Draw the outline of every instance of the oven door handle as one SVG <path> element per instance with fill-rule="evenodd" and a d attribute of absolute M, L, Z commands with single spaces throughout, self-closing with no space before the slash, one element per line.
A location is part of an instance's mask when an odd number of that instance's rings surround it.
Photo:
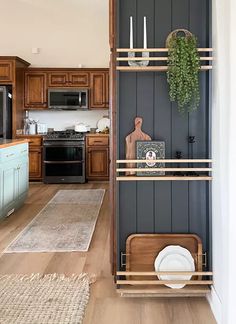
<path fill-rule="evenodd" d="M 86 162 L 84 160 L 68 161 L 52 161 L 44 160 L 43 162 L 46 164 L 81 164 Z"/>

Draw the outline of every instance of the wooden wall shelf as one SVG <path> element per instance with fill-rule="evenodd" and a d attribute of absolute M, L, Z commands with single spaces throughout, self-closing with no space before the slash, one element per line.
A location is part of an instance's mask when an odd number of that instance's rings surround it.
<path fill-rule="evenodd" d="M 204 279 L 204 278 L 213 276 L 213 272 L 195 271 L 197 272 L 156 272 L 152 271 L 148 272 L 132 271 L 118 271 L 117 276 L 118 278 L 116 282 L 117 286 L 117 292 L 123 297 L 171 297 L 182 297 L 205 296 L 209 292 L 210 288 L 209 286 L 213 284 L 213 279 Z M 150 279 L 148 281 L 148 277 L 155 275 L 171 275 L 175 276 L 184 275 L 192 275 L 196 280 L 162 280 L 156 279 L 157 280 Z M 166 287 L 165 284 L 185 284 L 186 286 L 181 289 L 174 289 Z M 133 278 L 128 276 L 142 276 L 145 278 L 143 280 L 131 279 Z M 125 279 L 120 279 L 121 276 Z M 199 279 L 195 278 L 199 277 Z"/>
<path fill-rule="evenodd" d="M 121 168 L 117 167 L 116 169 L 117 175 L 116 180 L 119 181 L 211 181 L 213 176 L 207 174 L 213 170 L 211 167 L 192 167 L 193 163 L 200 164 L 208 164 L 212 163 L 212 159 L 185 159 L 181 160 L 173 159 L 160 159 L 158 160 L 152 160 L 153 163 L 157 163 L 162 164 L 167 163 L 190 164 L 191 167 L 163 167 L 161 166 L 157 168 L 143 168 L 131 167 Z M 138 164 L 150 162 L 150 160 L 117 160 L 117 165 L 122 164 Z M 154 172 L 152 171 L 159 172 L 173 172 L 176 174 L 174 175 L 171 174 L 162 176 L 148 176 L 148 172 Z M 147 176 L 127 175 L 122 175 L 119 173 L 125 173 L 127 172 L 133 172 L 135 175 L 137 171 L 138 172 L 147 173 Z M 189 172 L 191 175 L 175 175 L 179 172 Z M 196 175 L 193 173 L 198 173 L 196 172 L 200 172 L 200 174 Z M 201 173 L 203 172 L 208 175 Z"/>
<path fill-rule="evenodd" d="M 120 176 L 115 179 L 118 181 L 212 181 L 213 178 L 209 176 L 162 176 L 150 177 L 133 176 L 135 177 L 129 176 Z"/>
<path fill-rule="evenodd" d="M 210 291 L 210 287 L 207 285 L 196 285 L 194 286 L 185 286 L 184 288 L 180 289 L 172 289 L 165 286 L 148 287 L 142 288 L 144 287 L 136 287 L 132 286 L 132 287 L 129 286 L 121 287 L 116 290 L 120 297 L 144 297 L 148 298 L 152 297 L 154 298 L 185 297 L 205 297 Z"/>
<path fill-rule="evenodd" d="M 168 52 L 168 48 L 147 48 L 149 49 L 139 48 L 132 49 L 126 48 L 117 48 L 117 55 L 116 60 L 118 64 L 116 68 L 117 71 L 124 72 L 164 72 L 168 71 L 168 65 L 144 66 L 128 66 L 118 65 L 122 62 L 134 61 L 140 61 L 159 62 L 167 62 L 168 58 L 167 54 Z M 208 56 L 200 56 L 200 62 L 208 62 L 208 65 L 201 65 L 200 71 L 205 71 L 212 70 L 212 61 L 214 60 L 213 56 L 209 56 L 209 53 L 213 52 L 213 48 L 198 48 L 198 52 L 202 54 L 203 53 Z M 148 52 L 149 53 L 164 53 L 164 56 L 151 56 L 147 58 L 145 57 L 133 57 L 129 58 L 128 55 L 129 52 L 136 53 Z M 127 56 L 119 56 L 120 52 L 122 54 L 127 54 Z"/>

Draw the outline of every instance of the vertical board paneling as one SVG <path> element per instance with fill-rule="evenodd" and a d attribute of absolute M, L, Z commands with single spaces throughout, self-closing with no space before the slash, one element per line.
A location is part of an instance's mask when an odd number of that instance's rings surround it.
<path fill-rule="evenodd" d="M 137 105 L 137 74 L 124 73 L 126 74 L 120 74 L 119 81 L 119 107 L 118 111 L 119 121 L 119 156 L 125 159 L 125 138 L 132 130 L 134 126 L 134 116 L 136 115 Z M 125 242 L 130 233 L 136 233 L 137 223 L 137 216 L 136 203 L 137 199 L 136 192 L 136 183 L 121 183 L 119 186 L 119 234 L 120 252 L 125 250 Z M 119 34 L 120 46 L 126 47 L 129 46 L 129 17 L 133 15 L 134 41 L 134 45 L 136 42 L 136 13 L 137 15 L 136 6 L 136 0 L 121 0 L 120 3 L 119 28 Z"/>
<path fill-rule="evenodd" d="M 136 189 L 135 191 L 136 186 L 132 183 L 126 182 L 128 183 L 121 183 L 119 186 L 119 198 L 120 202 L 119 207 L 120 239 L 120 245 L 121 251 L 125 251 L 125 244 L 127 237 L 131 234 L 136 232 L 136 216 L 137 212 L 136 207 Z"/>
<path fill-rule="evenodd" d="M 153 73 L 137 73 L 137 115 L 143 118 L 143 131 L 149 134 L 153 139 L 153 121 L 154 99 L 154 82 Z M 154 186 L 153 182 L 137 183 L 137 232 L 144 233 L 152 233 L 154 230 Z M 154 8 L 155 0 L 137 0 L 137 19 L 138 43 L 138 47 L 143 47 L 143 17 L 146 16 L 147 20 L 147 24 L 148 46 L 150 47 L 154 46 Z"/>
<path fill-rule="evenodd" d="M 158 47 L 165 47 L 166 38 L 171 31 L 171 25 L 172 1 L 170 0 L 156 0 L 155 3 L 156 3 L 155 8 L 155 46 Z"/>
<path fill-rule="evenodd" d="M 184 158 L 189 158 L 189 152 L 188 135 L 196 136 L 196 143 L 194 147 L 195 158 L 208 158 L 209 142 L 209 80 L 205 72 L 200 74 L 201 100 L 200 110 L 186 116 L 182 116 L 178 113 L 176 105 L 170 103 L 168 92 L 168 86 L 165 73 L 119 73 L 119 105 L 118 110 L 119 158 L 125 158 L 125 137 L 132 131 L 134 124 L 134 118 L 138 116 L 143 117 L 143 130 L 155 140 L 163 140 L 166 144 L 166 158 L 175 157 L 176 150 L 181 151 Z M 125 243 L 128 236 L 133 233 L 163 233 L 167 232 L 178 233 L 197 233 L 203 241 L 205 249 L 209 246 L 208 237 L 208 224 L 209 220 L 208 209 L 209 197 L 207 184 L 203 182 L 151 182 L 143 182 L 119 183 L 119 239 L 120 251 L 125 251 Z M 189 29 L 198 37 L 199 45 L 203 47 L 207 46 L 208 34 L 208 0 L 118 0 L 120 9 L 119 22 L 119 47 L 129 47 L 129 18 L 132 14 L 134 21 L 134 47 L 143 47 L 143 16 L 147 16 L 148 47 L 164 47 L 166 38 L 171 31 L 177 28 L 184 28 Z"/>
<path fill-rule="evenodd" d="M 166 73 L 155 73 L 155 90 L 154 113 L 154 138 L 165 142 L 166 150 L 166 157 L 171 158 L 171 105 L 168 93 L 169 88 L 167 82 Z M 171 232 L 171 182 L 155 182 L 155 231 L 160 233 Z M 166 38 L 171 31 L 171 18 L 172 16 L 171 11 L 172 5 L 171 0 L 157 0 L 155 7 L 155 47 L 164 47 L 165 45 Z"/>
<path fill-rule="evenodd" d="M 129 47 L 130 44 L 129 41 L 130 40 L 129 35 L 130 28 L 129 23 L 129 17 L 133 15 L 133 23 L 134 43 L 134 47 L 136 43 L 136 37 L 137 33 L 136 26 L 136 16 L 137 12 L 136 7 L 136 0 L 120 0 L 119 25 L 119 47 Z"/>
<path fill-rule="evenodd" d="M 194 157 L 202 158 L 207 157 L 207 146 L 208 130 L 207 119 L 208 103 L 206 91 L 208 92 L 208 89 L 206 85 L 206 73 L 200 73 L 199 77 L 200 79 L 200 90 L 201 100 L 200 105 L 196 112 L 189 115 L 189 135 L 196 136 L 196 142 L 194 145 Z M 207 216 L 206 204 L 208 200 L 206 189 L 206 183 L 202 182 L 198 183 L 194 182 L 189 184 L 189 231 L 198 234 L 202 237 L 204 249 L 206 248 L 206 238 Z M 207 31 L 206 30 L 206 15 L 202 15 L 202 12 L 206 12 L 206 1 L 202 0 L 196 1 L 190 0 L 189 14 L 190 16 L 190 30 L 197 36 L 199 44 L 204 47 L 207 47 L 206 38 Z M 199 18 L 201 15 L 201 24 L 199 24 Z"/>
<path fill-rule="evenodd" d="M 154 231 L 154 186 L 153 182 L 149 181 L 151 182 L 141 182 L 137 183 L 137 233 L 153 233 Z"/>
<path fill-rule="evenodd" d="M 172 229 L 171 210 L 171 183 L 170 181 L 162 182 L 158 182 L 158 180 L 155 184 L 155 196 L 154 194 L 155 200 L 155 233 L 171 233 Z"/>
<path fill-rule="evenodd" d="M 188 182 L 182 183 L 174 182 L 172 184 L 172 232 L 188 232 L 189 225 L 188 222 L 189 213 L 188 212 Z M 184 116 L 179 114 L 177 110 L 176 104 L 172 104 L 172 156 L 174 157 L 176 151 L 181 151 L 184 158 L 188 158 L 188 115 Z M 172 3 L 172 30 L 180 28 L 189 28 L 189 0 L 173 0 Z"/>
<path fill-rule="evenodd" d="M 153 81 L 153 75 L 148 73 L 137 74 L 137 116 L 143 117 L 143 131 L 150 135 L 153 139 L 153 100 L 154 96 Z M 153 210 L 154 206 L 154 198 L 153 194 L 154 186 L 153 182 L 137 183 L 137 231 L 142 233 L 153 232 L 154 226 L 154 214 Z"/>

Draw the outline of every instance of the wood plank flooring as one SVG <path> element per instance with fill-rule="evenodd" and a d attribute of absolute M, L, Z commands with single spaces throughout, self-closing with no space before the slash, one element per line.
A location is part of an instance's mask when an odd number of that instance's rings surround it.
<path fill-rule="evenodd" d="M 90 248 L 89 252 L 55 253 L 23 253 L 3 254 L 2 252 L 8 245 L 36 215 L 54 195 L 58 190 L 62 189 L 103 188 L 108 189 L 108 184 L 94 183 L 90 183 L 83 185 L 46 185 L 39 183 L 30 184 L 30 189 L 28 198 L 24 206 L 18 211 L 8 218 L 0 222 L 0 274 L 8 274 L 17 273 L 21 274 L 40 273 L 63 273 L 69 276 L 74 273 L 78 274 L 82 272 L 86 272 L 96 275 L 97 281 L 91 287 L 91 295 L 84 322 L 84 324 L 165 324 L 211 324 L 216 323 L 207 302 L 204 298 L 172 298 L 161 299 L 141 298 L 120 298 L 116 293 L 112 277 L 110 273 L 109 252 L 109 227 L 110 223 L 108 206 L 109 202 L 108 191 L 106 193 Z"/>

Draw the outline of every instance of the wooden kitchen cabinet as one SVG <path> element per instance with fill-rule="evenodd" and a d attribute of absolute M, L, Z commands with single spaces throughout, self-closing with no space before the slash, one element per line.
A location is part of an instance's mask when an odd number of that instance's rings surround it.
<path fill-rule="evenodd" d="M 25 71 L 24 90 L 24 105 L 25 109 L 48 109 L 47 96 L 48 88 L 86 88 L 89 92 L 89 109 L 109 109 L 109 70 L 104 68 L 105 69 L 67 69 L 37 68 L 32 68 Z"/>
<path fill-rule="evenodd" d="M 89 73 L 87 72 L 76 72 L 78 71 L 70 72 L 56 71 L 54 72 L 49 72 L 48 75 L 48 86 L 51 87 L 89 87 L 90 82 L 89 81 Z"/>
<path fill-rule="evenodd" d="M 24 104 L 23 102 L 24 96 L 24 73 L 30 64 L 22 59 L 16 56 L 0 56 L 0 85 L 6 85 L 12 87 L 12 110 L 11 108 L 12 116 L 12 133 L 9 137 L 15 138 L 17 130 L 22 128 L 22 123 L 24 116 L 24 112 L 23 108 Z"/>
<path fill-rule="evenodd" d="M 90 108 L 93 109 L 104 109 L 109 108 L 109 75 L 108 71 L 103 71 L 105 72 L 92 72 L 91 75 L 91 82 L 90 103 Z"/>
<path fill-rule="evenodd" d="M 106 135 L 90 135 L 86 137 L 86 176 L 88 180 L 108 180 L 109 178 L 109 137 Z"/>
<path fill-rule="evenodd" d="M 89 87 L 90 83 L 90 79 L 89 74 L 88 72 L 70 72 L 69 75 L 69 82 L 70 86 L 76 87 L 74 86 L 83 87 Z"/>
<path fill-rule="evenodd" d="M 30 180 L 41 180 L 42 178 L 42 151 L 41 147 L 31 147 L 29 151 L 29 176 Z"/>
<path fill-rule="evenodd" d="M 48 86 L 51 87 L 63 87 L 67 85 L 68 75 L 68 73 L 64 72 L 49 72 L 48 75 Z"/>
<path fill-rule="evenodd" d="M 30 109 L 38 109 L 47 108 L 47 74 L 43 72 L 33 71 L 29 72 L 25 72 L 25 87 L 24 104 L 25 108 Z"/>
<path fill-rule="evenodd" d="M 1 60 L 0 63 L 0 83 L 4 83 L 4 84 L 9 82 L 9 83 L 13 82 L 14 74 L 14 64 L 12 60 Z"/>
<path fill-rule="evenodd" d="M 42 180 L 43 175 L 42 174 L 42 136 L 38 135 L 18 135 L 17 137 L 23 139 L 21 138 L 28 139 L 29 141 L 29 179 L 32 181 L 38 181 Z"/>

